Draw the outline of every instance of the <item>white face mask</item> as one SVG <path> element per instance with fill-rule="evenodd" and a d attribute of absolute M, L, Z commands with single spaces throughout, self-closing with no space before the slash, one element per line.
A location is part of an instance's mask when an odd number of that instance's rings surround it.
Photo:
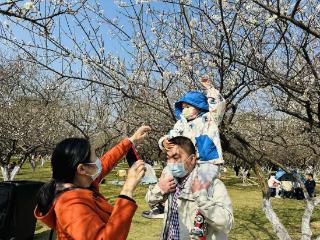
<path fill-rule="evenodd" d="M 95 173 L 91 175 L 89 175 L 94 182 L 97 178 L 98 177 L 99 177 L 102 171 L 102 169 L 101 160 L 97 157 L 96 161 L 93 163 L 86 163 L 89 164 L 94 164 L 97 168 L 97 169 L 96 173 Z"/>
<path fill-rule="evenodd" d="M 191 106 L 183 108 L 182 113 L 183 116 L 188 120 L 194 119 L 197 116 L 193 113 L 197 110 L 194 107 Z"/>

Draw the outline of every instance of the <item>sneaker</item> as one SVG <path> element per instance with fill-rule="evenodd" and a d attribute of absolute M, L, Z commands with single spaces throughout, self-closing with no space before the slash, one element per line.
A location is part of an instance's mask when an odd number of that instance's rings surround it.
<path fill-rule="evenodd" d="M 157 207 L 154 208 L 149 211 L 143 211 L 142 216 L 143 217 L 151 219 L 163 219 L 164 217 L 164 213 L 162 210 Z"/>

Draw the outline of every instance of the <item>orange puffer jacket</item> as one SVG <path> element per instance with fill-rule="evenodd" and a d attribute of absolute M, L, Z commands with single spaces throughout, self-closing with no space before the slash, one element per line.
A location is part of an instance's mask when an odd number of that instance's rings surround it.
<path fill-rule="evenodd" d="M 35 217 L 40 220 L 50 227 L 55 229 L 58 239 L 95 240 L 93 239 L 116 240 L 122 240 L 127 238 L 133 216 L 137 208 L 136 204 L 132 199 L 124 197 L 119 197 L 113 206 L 109 204 L 105 198 L 98 191 L 93 191 L 89 189 L 78 188 L 61 193 L 57 197 L 48 213 L 41 213 L 38 207 L 35 208 Z M 98 190 L 98 184 L 103 177 L 123 158 L 130 148 L 132 144 L 127 138 L 105 154 L 101 159 L 103 170 L 101 175 L 93 184 Z"/>

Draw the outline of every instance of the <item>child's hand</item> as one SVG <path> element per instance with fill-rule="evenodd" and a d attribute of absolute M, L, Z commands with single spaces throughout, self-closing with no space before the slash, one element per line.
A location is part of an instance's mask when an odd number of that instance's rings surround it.
<path fill-rule="evenodd" d="M 174 145 L 175 144 L 169 143 L 171 142 L 167 139 L 166 138 L 163 142 L 163 146 L 166 151 L 170 150 Z"/>
<path fill-rule="evenodd" d="M 209 186 L 210 186 L 211 182 L 201 183 L 198 177 L 195 177 L 192 183 L 192 192 L 194 193 L 199 191 L 203 189 L 208 190 Z"/>
<path fill-rule="evenodd" d="M 204 76 L 205 77 L 202 77 L 200 81 L 202 85 L 205 89 L 210 89 L 212 86 L 212 84 L 208 77 Z"/>

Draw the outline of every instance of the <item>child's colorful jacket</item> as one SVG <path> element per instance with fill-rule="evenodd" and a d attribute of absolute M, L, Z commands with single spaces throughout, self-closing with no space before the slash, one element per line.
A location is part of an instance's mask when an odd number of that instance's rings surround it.
<path fill-rule="evenodd" d="M 223 117 L 225 110 L 226 102 L 222 95 L 213 87 L 208 90 L 206 97 L 202 92 L 194 91 L 190 91 L 177 102 L 175 104 L 176 116 L 178 120 L 171 131 L 159 140 L 159 147 L 163 150 L 163 142 L 165 138 L 170 139 L 177 136 L 184 136 L 190 138 L 196 146 L 198 156 L 200 162 L 212 162 L 215 164 L 220 164 L 224 163 L 221 146 L 218 127 Z M 187 103 L 203 111 L 195 120 L 187 121 L 182 114 L 182 104 L 183 102 Z"/>

